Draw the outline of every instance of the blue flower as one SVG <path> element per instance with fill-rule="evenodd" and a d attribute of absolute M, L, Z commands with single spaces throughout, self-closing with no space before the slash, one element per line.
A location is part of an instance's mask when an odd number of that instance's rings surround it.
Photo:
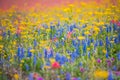
<path fill-rule="evenodd" d="M 38 53 L 38 57 L 42 57 L 42 54 L 40 53 Z"/>
<path fill-rule="evenodd" d="M 109 71 L 109 73 L 108 80 L 115 80 L 113 78 L 112 71 Z"/>
<path fill-rule="evenodd" d="M 59 62 L 61 58 L 61 55 L 58 53 L 56 53 L 55 60 Z"/>
<path fill-rule="evenodd" d="M 61 65 L 68 61 L 68 60 L 65 56 L 61 56 L 60 63 Z"/>
<path fill-rule="evenodd" d="M 120 59 L 120 51 L 117 55 L 118 59 L 119 61 Z"/>
<path fill-rule="evenodd" d="M 20 54 L 22 60 L 23 57 L 24 59 L 24 48 L 21 48 L 21 56 Z"/>
<path fill-rule="evenodd" d="M 114 31 L 117 30 L 117 25 L 115 24 L 113 24 L 113 29 Z"/>
<path fill-rule="evenodd" d="M 48 62 L 47 60 L 46 65 L 46 66 L 50 66 L 51 65 L 49 60 Z"/>
<path fill-rule="evenodd" d="M 115 42 L 116 44 L 119 42 L 118 38 L 115 38 L 114 40 L 114 44 Z"/>
<path fill-rule="evenodd" d="M 26 71 L 30 71 L 28 70 L 30 69 L 28 64 L 25 64 Z"/>
<path fill-rule="evenodd" d="M 44 58 L 47 58 L 47 51 L 48 50 L 44 49 Z"/>
<path fill-rule="evenodd" d="M 28 48 L 28 52 L 27 57 L 31 57 L 32 55 L 31 51 L 30 53 L 31 48 Z"/>
<path fill-rule="evenodd" d="M 84 43 L 83 46 L 83 52 L 85 55 L 87 48 L 87 47 L 86 43 Z"/>
<path fill-rule="evenodd" d="M 101 40 L 99 40 L 99 46 L 103 46 L 103 41 Z"/>
<path fill-rule="evenodd" d="M 106 38 L 106 46 L 108 47 L 110 42 L 109 41 L 108 35 Z"/>
<path fill-rule="evenodd" d="M 71 74 L 67 72 L 66 75 L 66 80 L 71 80 Z"/>
<path fill-rule="evenodd" d="M 2 36 L 5 37 L 6 36 L 6 32 L 3 32 Z"/>
<path fill-rule="evenodd" d="M 37 61 L 37 56 L 35 55 L 34 54 L 33 63 L 35 66 Z"/>
<path fill-rule="evenodd" d="M 112 70 L 116 71 L 117 70 L 117 66 L 114 65 L 112 69 Z"/>
<path fill-rule="evenodd" d="M 28 77 L 28 80 L 34 80 L 33 75 L 31 72 Z"/>
<path fill-rule="evenodd" d="M 106 56 L 106 58 L 109 58 L 109 55 L 107 51 Z"/>

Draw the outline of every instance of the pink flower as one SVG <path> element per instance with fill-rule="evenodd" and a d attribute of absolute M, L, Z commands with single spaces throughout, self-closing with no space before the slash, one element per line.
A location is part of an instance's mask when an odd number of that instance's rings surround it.
<path fill-rule="evenodd" d="M 80 72 L 84 72 L 85 71 L 84 68 L 81 67 L 80 70 Z"/>
<path fill-rule="evenodd" d="M 119 26 L 120 28 L 120 22 L 117 22 L 117 26 Z"/>
<path fill-rule="evenodd" d="M 41 77 L 37 77 L 39 78 L 36 80 L 45 80 Z"/>
<path fill-rule="evenodd" d="M 54 69 L 56 69 L 60 68 L 60 64 L 58 62 L 54 62 L 52 65 L 53 70 Z"/>
<path fill-rule="evenodd" d="M 116 71 L 115 74 L 116 76 L 120 76 L 120 71 Z"/>
<path fill-rule="evenodd" d="M 101 63 L 101 59 L 97 59 L 97 62 L 100 63 Z"/>

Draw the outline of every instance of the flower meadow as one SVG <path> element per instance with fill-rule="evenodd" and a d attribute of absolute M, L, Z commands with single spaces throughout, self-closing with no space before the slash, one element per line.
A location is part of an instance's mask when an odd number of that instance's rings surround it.
<path fill-rule="evenodd" d="M 48 8 L 44 10 L 35 10 L 33 9 L 26 11 L 17 10 L 16 8 L 12 8 L 6 11 L 1 11 L 0 16 L 0 80 L 120 80 L 120 7 L 110 4 L 110 2 L 108 6 L 103 5 L 99 5 L 99 6 L 95 3 L 87 4 L 81 1 L 80 5 L 72 4 L 65 6 L 58 7 Z"/>

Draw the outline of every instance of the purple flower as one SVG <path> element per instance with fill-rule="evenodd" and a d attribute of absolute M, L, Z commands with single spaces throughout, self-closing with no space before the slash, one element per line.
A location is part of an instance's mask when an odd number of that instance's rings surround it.
<path fill-rule="evenodd" d="M 45 80 L 41 77 L 37 77 L 39 78 L 36 80 Z"/>
<path fill-rule="evenodd" d="M 97 62 L 100 63 L 101 63 L 101 59 L 97 59 Z"/>
<path fill-rule="evenodd" d="M 111 66 L 112 64 L 110 60 L 106 60 L 108 66 Z"/>
<path fill-rule="evenodd" d="M 80 72 L 84 72 L 85 71 L 84 68 L 81 67 L 80 70 Z"/>
<path fill-rule="evenodd" d="M 112 58 L 110 59 L 113 61 L 116 59 Z"/>
<path fill-rule="evenodd" d="M 115 74 L 116 76 L 120 76 L 120 71 L 116 71 Z"/>
<path fill-rule="evenodd" d="M 77 78 L 73 78 L 72 80 L 79 80 Z"/>

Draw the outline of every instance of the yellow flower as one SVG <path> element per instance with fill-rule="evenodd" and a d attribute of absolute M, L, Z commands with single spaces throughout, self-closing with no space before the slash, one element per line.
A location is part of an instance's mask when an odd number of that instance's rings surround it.
<path fill-rule="evenodd" d="M 108 71 L 98 70 L 97 69 L 94 73 L 94 77 L 97 78 L 104 78 L 104 79 L 108 77 L 109 74 Z"/>
<path fill-rule="evenodd" d="M 48 66 L 44 66 L 45 69 L 50 69 L 52 67 Z"/>
<path fill-rule="evenodd" d="M 95 32 L 96 31 L 100 31 L 100 30 L 98 27 L 94 27 Z"/>
<path fill-rule="evenodd" d="M 46 29 L 47 34 L 49 31 L 50 33 L 50 29 Z"/>
<path fill-rule="evenodd" d="M 4 48 L 3 47 L 3 45 L 0 45 L 0 49 Z"/>
<path fill-rule="evenodd" d="M 36 51 L 33 49 L 31 49 L 30 52 L 34 53 Z"/>
<path fill-rule="evenodd" d="M 107 51 L 104 49 L 102 51 L 105 55 Z"/>
<path fill-rule="evenodd" d="M 86 31 L 85 34 L 88 35 L 91 33 L 88 31 Z"/>
<path fill-rule="evenodd" d="M 0 40 L 2 40 L 2 36 L 0 36 Z"/>
<path fill-rule="evenodd" d="M 14 79 L 17 80 L 19 79 L 19 75 L 18 74 L 14 74 Z"/>
<path fill-rule="evenodd" d="M 83 36 L 79 36 L 78 39 L 80 40 L 84 40 L 86 38 Z"/>
<path fill-rule="evenodd" d="M 20 67 L 22 67 L 22 64 L 20 64 Z"/>
<path fill-rule="evenodd" d="M 13 62 L 15 60 L 11 59 L 10 58 L 10 62 Z"/>
<path fill-rule="evenodd" d="M 21 63 L 24 63 L 24 60 L 21 60 Z"/>
<path fill-rule="evenodd" d="M 13 41 L 13 45 L 16 45 L 16 41 Z"/>
<path fill-rule="evenodd" d="M 88 51 L 90 51 L 90 48 L 87 48 Z"/>
<path fill-rule="evenodd" d="M 52 57 L 50 60 L 51 63 L 54 63 L 55 61 L 54 57 L 53 59 Z"/>

